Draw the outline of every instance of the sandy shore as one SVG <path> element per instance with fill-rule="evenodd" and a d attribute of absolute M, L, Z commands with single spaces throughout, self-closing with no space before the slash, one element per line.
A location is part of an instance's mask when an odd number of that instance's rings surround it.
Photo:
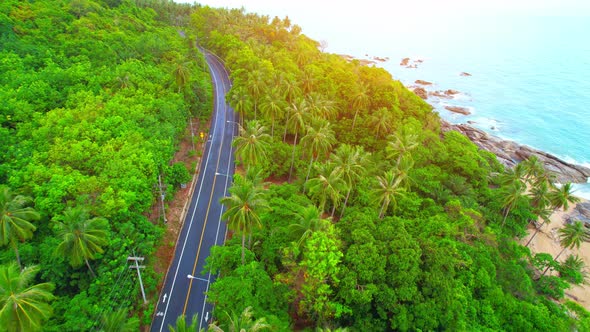
<path fill-rule="evenodd" d="M 529 246 L 531 250 L 532 254 L 543 252 L 548 253 L 555 257 L 562 248 L 559 242 L 558 230 L 564 226 L 565 222 L 565 217 L 573 212 L 575 205 L 569 207 L 568 211 L 557 211 L 551 217 L 551 223 L 543 226 L 541 230 L 533 240 Z M 590 285 L 584 285 L 580 286 L 574 285 L 565 291 L 566 297 L 577 302 L 588 310 L 590 310 Z M 576 254 L 583 259 L 586 265 L 586 271 L 590 271 L 590 243 L 585 242 L 581 245 L 579 250 L 573 249 L 574 250 L 566 249 L 564 253 L 557 259 L 561 262 L 567 258 L 571 254 Z M 521 242 L 524 246 L 535 231 L 533 226 L 529 225 L 529 233 Z M 582 200 L 584 203 L 586 200 Z"/>

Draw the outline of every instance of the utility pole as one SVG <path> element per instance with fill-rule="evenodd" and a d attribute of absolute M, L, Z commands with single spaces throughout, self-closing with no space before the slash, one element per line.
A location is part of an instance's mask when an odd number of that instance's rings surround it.
<path fill-rule="evenodd" d="M 141 276 L 140 269 L 145 268 L 145 266 L 140 266 L 137 261 L 142 261 L 143 263 L 144 257 L 131 256 L 127 257 L 128 261 L 134 261 L 136 265 L 132 266 L 134 265 L 129 266 L 130 269 L 136 269 L 137 271 L 138 276 L 140 284 L 141 291 L 144 303 L 144 304 L 147 303 L 146 297 Z"/>
<path fill-rule="evenodd" d="M 161 178 L 161 176 L 159 173 L 158 178 L 158 182 L 160 197 L 162 213 L 163 213 L 163 217 L 164 223 L 167 223 L 164 200 L 165 196 L 165 192 L 164 194 L 163 189 Z"/>

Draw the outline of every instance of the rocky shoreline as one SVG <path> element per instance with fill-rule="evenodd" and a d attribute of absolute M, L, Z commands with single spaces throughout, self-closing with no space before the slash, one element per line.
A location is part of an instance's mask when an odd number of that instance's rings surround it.
<path fill-rule="evenodd" d="M 504 140 L 496 136 L 487 133 L 468 124 L 453 124 L 441 119 L 441 127 L 443 131 L 455 130 L 463 134 L 479 147 L 496 155 L 499 162 L 508 167 L 512 167 L 518 163 L 532 155 L 536 156 L 544 164 L 547 171 L 556 175 L 556 183 L 565 183 L 569 182 L 576 183 L 587 183 L 590 173 L 590 168 L 585 167 L 569 163 L 551 154 L 508 140 Z"/>

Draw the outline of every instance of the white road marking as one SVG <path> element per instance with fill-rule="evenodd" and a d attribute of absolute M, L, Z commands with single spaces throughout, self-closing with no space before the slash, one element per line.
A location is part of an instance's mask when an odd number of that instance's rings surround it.
<path fill-rule="evenodd" d="M 183 245 L 180 256 L 171 287 L 170 292 L 172 295 L 175 285 L 175 281 L 176 281 L 181 264 L 187 242 L 196 212 L 196 208 L 198 204 L 202 190 L 203 184 L 205 181 L 201 181 L 194 209 L 193 210 Z M 161 317 L 163 317 L 159 331 L 162 332 L 164 328 L 165 319 L 170 302 L 168 302 Z M 207 172 L 207 168 L 211 155 L 211 144 L 208 152 L 203 174 L 202 180 L 205 178 L 205 173 Z M 214 70 L 211 70 L 212 77 L 215 84 L 217 85 L 217 78 L 215 74 Z M 213 137 L 218 126 L 216 125 L 213 130 Z M 216 109 L 220 105 L 217 99 Z"/>

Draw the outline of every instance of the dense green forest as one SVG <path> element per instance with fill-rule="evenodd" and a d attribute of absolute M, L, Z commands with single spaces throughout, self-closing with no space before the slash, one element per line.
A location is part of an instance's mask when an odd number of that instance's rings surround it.
<path fill-rule="evenodd" d="M 127 312 L 134 312 L 130 330 L 138 330 L 138 317 L 150 323 L 153 305 L 143 305 L 135 272 L 128 268 L 127 257 L 132 255 L 147 257 L 142 275 L 147 293 L 157 298 L 156 286 L 164 276 L 154 274 L 150 260 L 164 228 L 160 221 L 147 218 L 157 195 L 158 174 L 168 183 L 168 198 L 187 171 L 170 163 L 190 117 L 208 117 L 211 111 L 211 86 L 207 67 L 189 32 L 182 34 L 178 24 L 187 24 L 190 6 L 173 4 L 163 1 L 53 1 L 25 1 L 9 0 L 0 2 L 0 209 L 2 213 L 0 237 L 0 330 L 34 330 L 41 326 L 43 331 L 75 331 L 108 330 L 109 321 L 128 318 Z M 7 310 L 17 303 L 23 310 Z"/>
<path fill-rule="evenodd" d="M 319 44 L 305 36 L 288 18 L 278 19 L 232 10 L 175 4 L 165 0 L 55 0 L 27 1 L 7 0 L 0 7 L 0 331 L 124 331 L 134 331 L 150 322 L 161 276 L 153 271 L 153 254 L 167 225 L 147 217 L 158 198 L 158 175 L 168 184 L 168 199 L 187 173 L 184 166 L 170 163 L 191 117 L 209 118 L 211 110 L 211 85 L 204 59 L 194 44 L 194 40 L 223 58 L 234 82 L 227 100 L 241 116 L 241 134 L 234 142 L 240 170 L 224 203 L 228 208 L 224 215 L 233 234 L 224 247 L 214 247 L 207 264 L 222 276 L 211 286 L 209 298 L 215 305 L 216 328 L 282 331 L 298 330 L 405 331 L 590 331 L 590 314 L 580 306 L 564 299 L 564 289 L 584 281 L 580 260 L 571 255 L 562 264 L 548 254 L 532 255 L 527 247 L 519 243 L 529 224 L 574 201 L 568 185 L 556 189 L 537 159 L 527 160 L 512 170 L 505 170 L 491 154 L 481 151 L 458 132 L 441 132 L 439 115 L 386 71 L 319 51 Z M 142 274 L 150 302 L 143 305 L 134 274 L 127 266 L 129 254 L 147 257 Z M 574 247 L 589 236 L 576 222 L 559 233 L 564 247 Z"/>
<path fill-rule="evenodd" d="M 198 8 L 190 18 L 200 43 L 223 58 L 234 82 L 227 99 L 244 121 L 240 135 L 234 143 L 243 175 L 236 176 L 230 197 L 222 200 L 229 207 L 225 215 L 234 236 L 225 246 L 215 248 L 207 263 L 222 276 L 212 286 L 210 296 L 219 325 L 231 327 L 246 307 L 251 315 L 248 324 L 266 324 L 271 331 L 347 329 L 357 331 L 413 330 L 418 331 L 559 331 L 590 330 L 589 313 L 573 302 L 558 303 L 571 283 L 581 283 L 585 277 L 580 259 L 571 255 L 563 264 L 546 254 L 534 255 L 517 240 L 525 235 L 528 224 L 576 201 L 568 184 L 558 189 L 551 184 L 551 176 L 536 159 L 526 160 L 513 170 L 504 170 L 492 154 L 482 151 L 456 131 L 441 133 L 439 116 L 426 103 L 405 88 L 386 71 L 319 51 L 319 44 L 305 36 L 289 19 L 270 18 L 235 10 L 204 8 Z M 587 231 L 577 222 L 559 232 L 563 247 L 572 247 L 589 238 Z"/>

